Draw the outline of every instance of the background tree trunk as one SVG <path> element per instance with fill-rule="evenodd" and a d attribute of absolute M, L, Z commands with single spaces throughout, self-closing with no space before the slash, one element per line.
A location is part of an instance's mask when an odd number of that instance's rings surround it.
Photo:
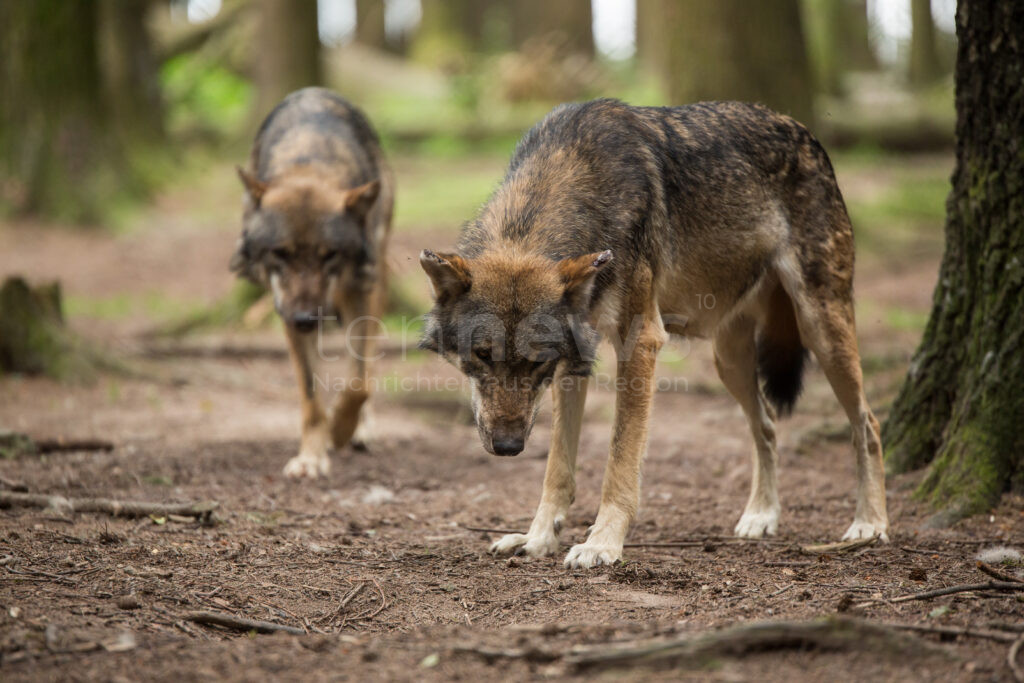
<path fill-rule="evenodd" d="M 150 0 L 102 0 L 101 11 L 102 61 L 107 93 L 119 129 L 127 134 L 134 141 L 158 143 L 164 139 L 164 110 L 160 86 L 159 65 L 153 50 L 153 41 L 146 21 L 148 12 L 154 3 Z"/>
<path fill-rule="evenodd" d="M 663 69 L 666 59 L 665 53 L 668 34 L 661 11 L 661 0 L 636 0 L 636 54 L 639 65 L 642 70 L 659 78 L 664 79 Z"/>
<path fill-rule="evenodd" d="M 355 38 L 360 44 L 380 50 L 387 50 L 388 46 L 385 29 L 384 6 L 384 0 L 356 0 L 356 29 Z"/>
<path fill-rule="evenodd" d="M 39 0 L 25 2 L 9 1 L 0 3 L 0 130 L 0 200 L 21 212 L 56 214 L 73 219 L 90 220 L 96 218 L 98 189 L 96 184 L 103 180 L 114 185 L 110 171 L 116 166 L 103 105 L 97 42 L 99 11 L 97 0 Z"/>
<path fill-rule="evenodd" d="M 961 0 L 957 11 L 958 57 L 956 69 L 957 161 L 947 207 L 946 246 L 929 323 L 883 432 L 889 468 L 895 473 L 930 466 L 918 494 L 943 509 L 934 521 L 943 524 L 990 508 L 1006 489 L 1024 487 L 1024 295 L 1024 157 L 1021 152 L 1024 121 L 1024 5 L 1016 0 Z"/>
<path fill-rule="evenodd" d="M 512 38 L 516 46 L 520 48 L 530 39 L 535 38 L 555 40 L 565 47 L 567 52 L 593 57 L 595 53 L 593 34 L 593 23 L 591 0 L 515 0 L 512 6 Z"/>
<path fill-rule="evenodd" d="M 842 95 L 844 75 L 850 71 L 875 69 L 879 65 L 870 44 L 866 0 L 803 0 L 803 9 L 807 47 L 817 87 L 820 91 L 834 95 Z"/>
<path fill-rule="evenodd" d="M 257 118 L 262 119 L 286 94 L 303 87 L 321 85 L 323 81 L 323 74 L 317 18 L 317 0 L 259 0 L 261 13 L 257 44 L 255 48 L 258 93 L 256 111 Z"/>
<path fill-rule="evenodd" d="M 908 75 L 910 83 L 917 86 L 926 85 L 935 81 L 941 76 L 941 66 L 939 60 L 936 41 L 936 30 L 931 12 L 931 5 L 930 0 L 911 0 L 912 32 L 910 54 L 908 65 Z"/>
<path fill-rule="evenodd" d="M 667 90 L 671 103 L 677 105 L 703 100 L 730 99 L 760 102 L 788 114 L 813 128 L 813 88 L 805 47 L 799 0 L 760 0 L 756 2 L 741 0 L 661 0 L 661 17 L 666 35 L 663 73 L 667 75 Z"/>

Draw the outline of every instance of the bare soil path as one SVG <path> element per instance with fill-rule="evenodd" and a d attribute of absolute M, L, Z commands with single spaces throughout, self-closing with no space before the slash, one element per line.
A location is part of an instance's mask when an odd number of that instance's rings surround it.
<path fill-rule="evenodd" d="M 128 518 L 24 508 L 0 509 L 0 663 L 4 680 L 81 679 L 123 680 L 274 679 L 326 680 L 534 678 L 594 675 L 571 660 L 578 649 L 652 638 L 667 639 L 761 621 L 847 617 L 932 628 L 992 630 L 1022 623 L 1021 592 L 977 590 L 920 601 L 888 602 L 898 595 L 990 579 L 975 567 L 978 550 L 998 544 L 1024 549 L 1022 499 L 1008 496 L 997 510 L 941 531 L 926 527 L 929 511 L 910 499 L 916 476 L 897 477 L 888 482 L 892 542 L 840 554 L 806 555 L 800 546 L 837 540 L 853 516 L 854 459 L 838 406 L 816 366 L 795 416 L 780 425 L 782 520 L 779 536 L 763 543 L 729 538 L 747 496 L 751 444 L 741 412 L 717 381 L 706 345 L 670 349 L 659 371 L 665 388 L 657 396 L 640 512 L 623 565 L 589 571 L 565 571 L 560 557 L 531 561 L 490 557 L 486 551 L 497 529 L 525 529 L 538 497 L 551 421 L 544 417 L 519 458 L 493 458 L 482 451 L 461 393 L 388 388 L 377 400 L 378 437 L 368 452 L 336 452 L 331 476 L 316 482 L 287 481 L 280 470 L 297 447 L 297 400 L 288 362 L 276 356 L 127 358 L 145 373 L 141 378 L 107 376 L 88 386 L 65 386 L 41 379 L 0 379 L 0 425 L 42 437 L 99 437 L 115 442 L 113 451 L 59 453 L 0 461 L 0 486 L 61 495 L 161 502 L 219 501 L 213 525 L 166 517 Z M 622 678 L 785 681 L 856 677 L 863 680 L 1013 680 L 1006 656 L 1012 632 L 1000 638 L 918 634 L 884 645 L 867 638 L 853 645 L 790 640 L 616 671 Z M 231 284 L 221 271 L 234 231 L 210 224 L 168 228 L 166 239 L 194 250 L 195 276 L 167 265 L 160 254 L 181 254 L 156 238 L 89 236 L 60 232 L 25 238 L 26 225 L 0 229 L 1 266 L 38 276 L 67 273 L 66 286 L 94 292 L 119 291 L 141 278 L 150 286 L 213 300 Z M 889 325 L 884 312 L 895 306 L 926 313 L 937 264 L 932 255 L 897 267 L 866 261 L 859 272 L 861 341 L 871 400 L 884 409 L 906 367 L 918 333 Z M 582 539 L 596 512 L 614 402 L 610 391 L 597 387 L 588 400 L 580 458 L 579 495 L 561 537 L 567 546 Z M 306 635 L 261 635 L 190 622 L 188 614 L 203 609 L 302 629 Z M 434 358 L 394 349 L 382 362 L 382 377 L 456 378 Z M 145 322 L 74 321 L 75 325 L 109 343 L 129 342 Z M 451 235 L 424 233 L 397 236 L 392 259 L 401 270 L 424 241 Z M 284 346 L 277 332 L 235 337 L 240 343 Z M 206 249 L 195 246 L 188 230 L 209 232 Z M 60 271 L 51 261 L 70 253 L 71 267 Z M 147 253 L 145 273 L 129 257 Z"/>

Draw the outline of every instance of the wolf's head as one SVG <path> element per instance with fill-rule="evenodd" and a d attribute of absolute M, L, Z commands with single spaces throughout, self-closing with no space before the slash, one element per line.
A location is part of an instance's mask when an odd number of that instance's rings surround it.
<path fill-rule="evenodd" d="M 379 180 L 354 188 L 344 188 L 318 174 L 302 169 L 284 174 L 265 183 L 239 167 L 238 172 L 246 191 L 244 207 L 242 236 L 230 263 L 230 269 L 268 288 L 273 294 L 275 306 L 285 323 L 301 332 L 313 331 L 321 315 L 337 315 L 334 306 L 334 291 L 365 288 L 370 286 L 366 274 L 373 266 L 374 253 L 367 223 L 367 217 L 379 193 Z"/>
<path fill-rule="evenodd" d="M 555 377 L 557 369 L 565 379 L 590 373 L 598 336 L 588 323 L 592 287 L 598 271 L 613 259 L 610 250 L 554 262 L 540 255 L 490 251 L 474 259 L 426 250 L 421 253 L 419 261 L 431 280 L 435 304 L 428 316 L 422 346 L 440 354 L 467 375 L 472 384 L 474 413 L 484 449 L 495 455 L 515 455 L 522 451 L 533 425 L 543 392 Z"/>

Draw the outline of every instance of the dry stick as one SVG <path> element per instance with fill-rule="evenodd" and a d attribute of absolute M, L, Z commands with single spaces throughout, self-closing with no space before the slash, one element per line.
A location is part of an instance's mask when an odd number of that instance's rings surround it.
<path fill-rule="evenodd" d="M 523 534 L 524 532 L 515 530 L 505 529 L 489 528 L 466 526 L 461 527 L 467 530 L 486 533 L 509 534 Z"/>
<path fill-rule="evenodd" d="M 1010 648 L 1007 655 L 1007 662 L 1014 676 L 1015 680 L 1019 683 L 1024 683 L 1024 672 L 1017 663 L 1017 659 L 1019 651 L 1024 642 L 1024 636 L 1019 637 L 1021 638 L 1016 639 Z"/>
<path fill-rule="evenodd" d="M 220 612 L 206 611 L 194 611 L 186 614 L 183 618 L 196 623 L 219 626 L 242 631 L 255 631 L 259 633 L 266 633 L 283 632 L 295 635 L 305 635 L 305 631 L 300 628 L 263 621 L 250 619 Z"/>
<path fill-rule="evenodd" d="M 60 511 L 73 512 L 101 512 L 115 516 L 138 517 L 153 515 L 175 515 L 196 517 L 205 520 L 219 507 L 219 503 L 211 501 L 197 503 L 165 504 L 134 501 L 123 501 L 99 498 L 66 498 L 59 495 L 35 494 L 5 491 L 0 491 L 0 507 L 20 507 L 53 508 Z"/>
<path fill-rule="evenodd" d="M 1024 580 L 1021 579 L 1015 576 L 1001 571 L 981 561 L 977 561 L 977 568 L 984 573 L 998 580 L 1008 582 L 1020 583 L 1024 584 Z"/>
<path fill-rule="evenodd" d="M 42 454 L 57 452 L 88 451 L 110 451 L 114 449 L 115 444 L 109 441 L 98 439 L 71 439 L 62 438 L 51 439 L 35 440 L 34 442 L 37 453 Z"/>
<path fill-rule="evenodd" d="M 1001 642 L 1013 642 L 1017 637 L 1007 633 L 990 630 L 953 627 L 918 625 L 920 624 L 904 624 L 888 622 L 881 622 L 885 626 L 891 628 L 916 632 L 944 635 L 972 637 L 993 640 Z"/>
<path fill-rule="evenodd" d="M 1010 591 L 1024 591 L 1024 583 L 990 581 L 982 584 L 963 584 L 895 597 L 890 599 L 873 600 L 860 603 L 855 607 L 862 607 L 880 603 L 894 603 L 918 600 L 924 600 L 963 592 L 983 590 Z"/>

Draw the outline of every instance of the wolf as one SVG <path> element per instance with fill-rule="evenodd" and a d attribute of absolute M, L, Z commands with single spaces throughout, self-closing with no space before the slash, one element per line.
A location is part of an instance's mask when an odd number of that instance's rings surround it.
<path fill-rule="evenodd" d="M 248 169 L 236 169 L 244 187 L 242 233 L 230 262 L 230 270 L 269 289 L 284 326 L 301 393 L 302 431 L 300 451 L 285 464 L 284 475 L 291 477 L 315 477 L 329 473 L 328 446 L 363 445 L 368 437 L 369 361 L 374 354 L 373 340 L 386 289 L 386 250 L 393 212 L 394 183 L 372 126 L 357 108 L 338 95 L 323 88 L 306 88 L 288 95 L 263 121 L 254 140 Z M 345 327 L 351 352 L 349 374 L 329 422 L 316 395 L 313 360 L 324 320 L 335 320 Z"/>
<path fill-rule="evenodd" d="M 613 431 L 598 513 L 585 541 L 572 547 L 563 561 L 567 568 L 587 568 L 620 560 L 626 532 L 638 509 L 641 462 L 646 450 L 656 356 L 670 334 L 712 340 L 717 373 L 746 416 L 754 442 L 750 496 L 734 533 L 753 539 L 777 532 L 780 508 L 776 476 L 775 417 L 791 410 L 799 394 L 807 349 L 813 351 L 852 426 L 857 475 L 856 511 L 843 539 L 887 537 L 888 525 L 879 426 L 865 399 L 857 344 L 852 294 L 854 243 L 850 220 L 828 156 L 814 136 L 796 120 L 756 104 L 709 102 L 677 107 L 633 107 L 612 99 L 558 106 L 519 141 L 503 181 L 476 217 L 464 226 L 454 252 L 423 251 L 419 257 L 435 296 L 421 343 L 458 367 L 470 379 L 475 417 L 484 449 L 506 457 L 522 452 L 547 386 L 553 394 L 553 430 L 540 503 L 528 532 L 500 537 L 490 551 L 539 557 L 559 551 L 558 533 L 575 494 L 575 465 L 588 380 L 599 336 L 610 339 L 616 351 L 616 404 Z"/>

